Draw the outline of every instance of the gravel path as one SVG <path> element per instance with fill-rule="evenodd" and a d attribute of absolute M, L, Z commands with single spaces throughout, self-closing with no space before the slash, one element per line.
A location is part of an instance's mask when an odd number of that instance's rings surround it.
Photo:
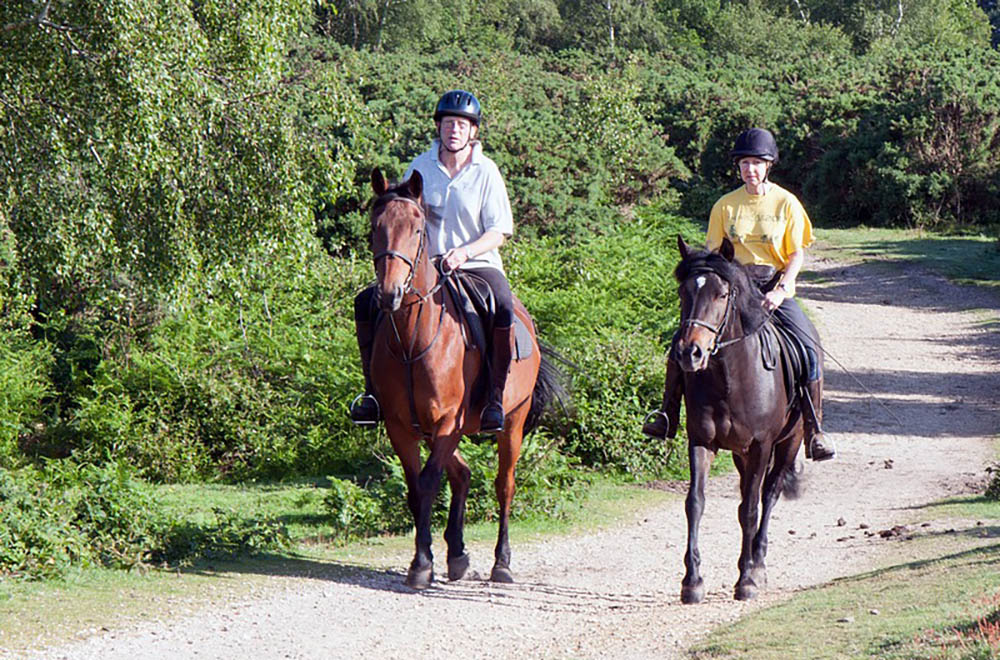
<path fill-rule="evenodd" d="M 812 312 L 832 358 L 827 365 L 826 430 L 838 437 L 839 458 L 823 464 L 807 464 L 805 490 L 800 500 L 779 502 L 775 512 L 769 552 L 769 589 L 754 603 L 732 601 L 739 547 L 735 474 L 712 480 L 700 535 L 707 600 L 698 606 L 681 606 L 678 598 L 686 530 L 681 498 L 599 533 L 532 544 L 518 542 L 517 524 L 512 525 L 513 565 L 518 584 L 500 587 L 478 578 L 456 583 L 439 582 L 426 592 L 413 593 L 402 585 L 406 562 L 389 570 L 367 566 L 331 566 L 311 578 L 274 577 L 260 595 L 215 603 L 210 610 L 98 632 L 67 646 L 8 656 L 45 659 L 250 658 L 468 657 L 474 658 L 683 658 L 685 648 L 711 629 L 757 608 L 789 598 L 796 590 L 890 562 L 901 547 L 901 537 L 883 538 L 877 532 L 908 524 L 917 533 L 940 531 L 955 522 L 925 520 L 918 505 L 982 487 L 1000 409 L 1000 297 L 993 292 L 961 288 L 909 266 L 872 263 L 849 266 L 819 259 L 808 266 L 821 279 L 800 285 L 800 295 Z M 483 576 L 490 574 L 491 550 L 476 548 L 471 569 Z M 437 554 L 444 556 L 439 530 L 435 530 Z"/>

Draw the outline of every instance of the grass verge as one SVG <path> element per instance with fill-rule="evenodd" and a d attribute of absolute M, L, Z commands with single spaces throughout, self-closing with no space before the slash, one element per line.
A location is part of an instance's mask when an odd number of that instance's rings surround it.
<path fill-rule="evenodd" d="M 900 542 L 899 562 L 861 575 L 836 580 L 827 585 L 803 591 L 778 606 L 759 611 L 717 631 L 691 650 L 691 656 L 700 660 L 734 658 L 767 660 L 780 658 L 841 659 L 852 658 L 970 660 L 1000 657 L 1000 504 L 978 496 L 948 500 L 929 507 L 934 516 L 957 520 L 955 529 Z"/>
<path fill-rule="evenodd" d="M 822 253 L 826 247 L 837 248 L 837 259 L 860 262 L 875 259 L 881 261 L 904 261 L 916 263 L 941 274 L 956 282 L 1000 289 L 1000 239 L 982 234 L 966 235 L 944 234 L 915 230 L 857 227 L 846 229 L 821 229 L 816 232 L 819 240 L 817 249 Z"/>

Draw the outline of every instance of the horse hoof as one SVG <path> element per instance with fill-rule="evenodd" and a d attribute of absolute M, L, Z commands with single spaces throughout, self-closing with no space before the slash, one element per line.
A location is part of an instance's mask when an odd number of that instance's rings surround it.
<path fill-rule="evenodd" d="M 514 583 L 513 575 L 509 568 L 497 566 L 494 566 L 492 570 L 490 579 L 493 582 L 509 584 Z"/>
<path fill-rule="evenodd" d="M 742 601 L 755 599 L 757 592 L 757 586 L 751 583 L 744 584 L 737 584 L 734 593 L 734 599 Z"/>
<path fill-rule="evenodd" d="M 753 585 L 761 589 L 766 589 L 767 585 L 767 577 L 766 570 L 763 567 L 751 569 L 750 575 Z"/>
<path fill-rule="evenodd" d="M 407 586 L 416 590 L 422 590 L 427 588 L 431 585 L 433 578 L 433 569 L 431 564 L 423 568 L 415 568 L 411 567 L 408 573 L 406 581 Z"/>
<path fill-rule="evenodd" d="M 703 581 L 699 581 L 696 585 L 682 585 L 681 596 L 681 600 L 683 604 L 696 604 L 702 602 L 705 593 Z"/>
<path fill-rule="evenodd" d="M 470 558 L 468 553 L 463 553 L 462 555 L 448 559 L 448 580 L 455 581 L 461 580 L 465 576 L 470 564 Z"/>

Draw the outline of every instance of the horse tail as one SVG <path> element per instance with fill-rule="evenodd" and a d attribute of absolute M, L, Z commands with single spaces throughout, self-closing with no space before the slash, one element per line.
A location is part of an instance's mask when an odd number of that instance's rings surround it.
<path fill-rule="evenodd" d="M 525 436 L 537 427 L 541 420 L 545 411 L 555 404 L 565 413 L 568 406 L 569 396 L 568 390 L 565 384 L 565 376 L 556 363 L 560 363 L 571 367 L 575 366 L 551 347 L 539 341 L 538 343 L 541 355 L 538 373 L 533 391 L 531 405 L 525 421 L 524 430 Z"/>
<path fill-rule="evenodd" d="M 785 467 L 782 484 L 782 494 L 785 498 L 793 500 L 798 498 L 802 495 L 804 488 L 804 466 L 800 460 L 795 459 Z"/>

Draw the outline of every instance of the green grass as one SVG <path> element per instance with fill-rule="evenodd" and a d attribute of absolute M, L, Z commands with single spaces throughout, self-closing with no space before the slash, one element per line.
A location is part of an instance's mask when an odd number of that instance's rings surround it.
<path fill-rule="evenodd" d="M 287 552 L 237 561 L 200 561 L 180 569 L 151 569 L 128 571 L 100 569 L 75 569 L 62 580 L 35 582 L 0 580 L 0 658 L 8 650 L 69 641 L 82 630 L 114 627 L 130 619 L 181 616 L 220 599 L 236 597 L 269 588 L 274 577 L 335 576 L 354 571 L 405 571 L 413 552 L 413 534 L 377 537 L 349 543 L 332 542 L 333 530 L 324 520 L 322 504 L 324 489 L 313 482 L 278 486 L 236 486 L 214 485 L 167 486 L 157 489 L 165 506 L 191 520 L 210 519 L 216 509 L 236 512 L 247 518 L 276 518 L 284 522 L 295 545 Z M 512 521 L 510 535 L 515 554 L 533 543 L 553 537 L 578 534 L 610 527 L 676 495 L 606 478 L 595 478 L 584 500 L 572 505 L 565 517 L 555 520 L 537 516 L 523 516 Z M 491 558 L 497 531 L 496 524 L 488 522 L 466 526 L 466 540 L 473 554 Z M 443 549 L 442 528 L 433 529 L 435 548 Z"/>
<path fill-rule="evenodd" d="M 822 252 L 827 246 L 837 248 L 837 259 L 856 261 L 866 261 L 870 260 L 914 262 L 948 277 L 956 282 L 989 287 L 1000 287 L 1000 238 L 981 234 L 963 235 L 933 233 L 925 231 L 859 227 L 847 229 L 821 229 L 817 231 L 818 243 L 816 248 Z"/>
<path fill-rule="evenodd" d="M 879 569 L 801 592 L 780 605 L 756 612 L 731 625 L 721 628 L 691 650 L 691 656 L 700 660 L 730 658 L 761 660 L 792 658 L 830 659 L 875 658 L 894 660 L 931 658 L 965 660 L 996 657 L 1000 654 L 1000 629 L 990 628 L 1000 617 L 1000 503 L 980 497 L 964 497 L 938 502 L 924 511 L 937 517 L 976 522 L 957 524 L 954 530 L 920 536 L 900 544 L 893 563 Z M 976 639 L 980 622 L 985 622 L 985 639 Z"/>

